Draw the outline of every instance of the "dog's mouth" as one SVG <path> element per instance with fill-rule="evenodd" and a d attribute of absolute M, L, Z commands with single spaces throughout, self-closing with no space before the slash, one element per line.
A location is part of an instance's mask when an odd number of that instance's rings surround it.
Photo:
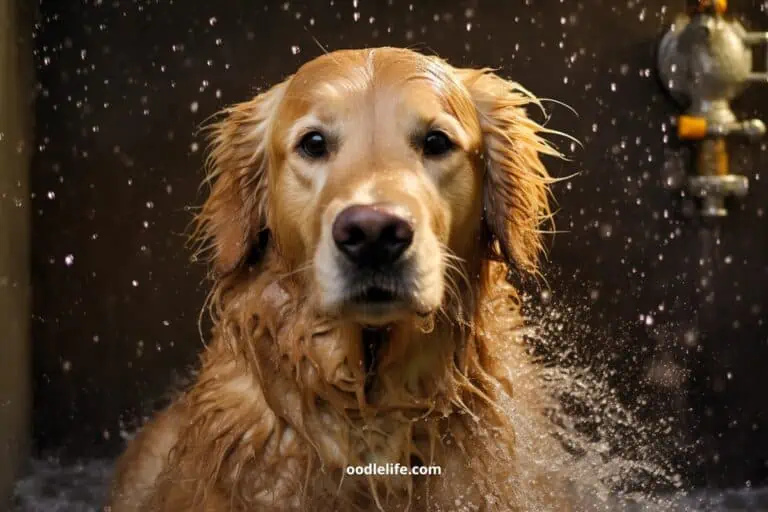
<path fill-rule="evenodd" d="M 399 279 L 386 279 L 382 276 L 375 276 L 370 279 L 361 279 L 349 290 L 343 302 L 341 311 L 346 318 L 355 322 L 366 328 L 380 328 L 406 320 L 413 317 L 423 318 L 429 316 L 434 310 L 419 300 L 419 294 L 409 283 Z"/>
<path fill-rule="evenodd" d="M 432 312 L 436 306 L 422 299 L 421 286 L 415 271 L 406 265 L 400 265 L 392 268 L 382 269 L 366 269 L 344 268 L 343 272 L 337 279 L 342 282 L 334 283 L 338 291 L 334 294 L 333 301 L 328 303 L 328 311 L 345 321 L 365 327 L 381 327 L 400 323 L 411 319 L 414 315 L 423 316 Z"/>
<path fill-rule="evenodd" d="M 396 290 L 379 286 L 367 286 L 355 292 L 351 298 L 351 302 L 359 305 L 374 304 L 378 305 L 391 303 L 399 301 L 401 298 Z"/>

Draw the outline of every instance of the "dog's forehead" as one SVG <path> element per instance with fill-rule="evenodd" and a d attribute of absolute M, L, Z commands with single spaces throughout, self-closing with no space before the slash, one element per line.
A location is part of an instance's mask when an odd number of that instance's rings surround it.
<path fill-rule="evenodd" d="M 419 74 L 430 73 L 437 75 L 446 76 L 450 73 L 451 67 L 443 61 L 435 57 L 426 56 L 411 50 L 384 47 L 380 48 L 357 50 L 340 50 L 322 55 L 307 62 L 299 68 L 295 76 L 301 81 L 331 79 L 347 79 L 362 85 L 369 84 L 374 77 L 378 80 L 383 80 Z"/>
<path fill-rule="evenodd" d="M 346 50 L 323 55 L 304 64 L 291 79 L 284 100 L 285 110 L 297 118 L 309 111 L 328 110 L 331 114 L 357 108 L 359 102 L 370 102 L 372 93 L 376 96 L 376 101 L 409 106 L 414 110 L 433 113 L 438 110 L 451 110 L 457 98 L 463 99 L 465 103 L 469 103 L 468 94 L 449 65 L 438 59 L 425 56 L 412 51 L 392 48 L 381 48 L 366 50 Z"/>

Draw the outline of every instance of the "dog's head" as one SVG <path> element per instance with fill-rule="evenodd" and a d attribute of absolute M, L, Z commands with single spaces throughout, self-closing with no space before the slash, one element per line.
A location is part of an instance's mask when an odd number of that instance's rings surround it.
<path fill-rule="evenodd" d="M 212 191 L 199 217 L 204 238 L 210 242 L 215 269 L 221 275 L 232 275 L 261 259 L 268 250 L 282 262 L 285 270 L 304 279 L 319 312 L 366 325 L 382 325 L 416 315 L 429 315 L 442 306 L 452 279 L 449 270 L 459 268 L 465 276 L 479 273 L 483 260 L 500 259 L 524 271 L 534 270 L 541 245 L 539 225 L 548 214 L 548 176 L 538 155 L 557 153 L 538 135 L 544 129 L 526 116 L 524 105 L 537 101 L 522 88 L 486 70 L 458 69 L 439 59 L 400 48 L 336 51 L 310 61 L 287 80 L 251 100 L 228 109 L 223 120 L 214 125 L 213 149 L 210 155 Z"/>

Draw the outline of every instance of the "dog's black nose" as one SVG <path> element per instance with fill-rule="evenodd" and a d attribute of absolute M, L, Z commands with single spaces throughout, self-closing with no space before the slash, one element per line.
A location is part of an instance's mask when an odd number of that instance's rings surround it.
<path fill-rule="evenodd" d="M 375 267 L 394 263 L 412 243 L 414 233 L 411 223 L 406 219 L 393 213 L 384 207 L 375 205 L 355 205 L 346 208 L 337 215 L 332 227 L 332 236 L 337 247 L 353 262 L 358 266 Z"/>

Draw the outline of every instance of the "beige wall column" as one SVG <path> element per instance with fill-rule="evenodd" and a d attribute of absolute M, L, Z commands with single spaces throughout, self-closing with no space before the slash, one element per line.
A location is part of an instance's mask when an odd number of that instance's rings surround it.
<path fill-rule="evenodd" d="M 31 29 L 22 18 L 19 6 L 23 3 L 12 0 L 0 0 L 0 509 L 5 509 L 4 503 L 9 499 L 17 472 L 26 455 L 30 428 L 30 338 L 29 334 L 31 293 L 30 286 L 29 246 L 31 209 L 28 184 L 29 180 L 32 116 L 32 57 L 29 44 Z"/>

